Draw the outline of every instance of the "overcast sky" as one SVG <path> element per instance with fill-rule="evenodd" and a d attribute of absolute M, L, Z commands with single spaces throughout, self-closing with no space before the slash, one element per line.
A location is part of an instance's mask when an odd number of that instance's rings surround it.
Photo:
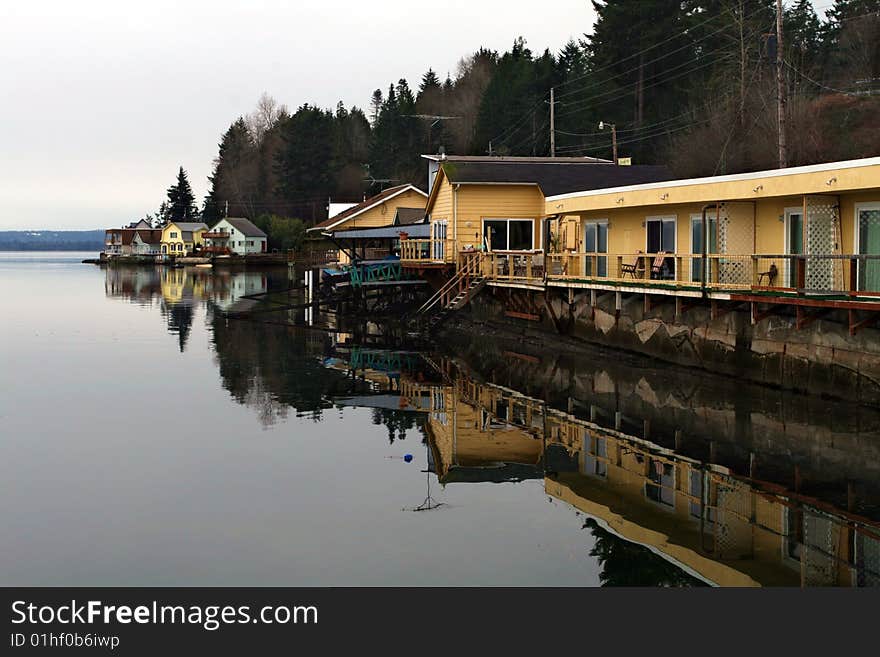
<path fill-rule="evenodd" d="M 441 4 L 398 0 L 298 2 L 277 0 L 143 0 L 137 3 L 117 0 L 3 0 L 0 9 L 0 229 L 37 228 L 95 228 L 122 224 L 157 209 L 180 164 L 187 170 L 200 203 L 221 134 L 237 116 L 250 112 L 264 90 L 292 109 L 305 102 L 331 108 L 340 100 L 366 109 L 371 92 L 405 76 L 414 88 L 429 66 L 443 76 L 454 71 L 459 58 L 482 46 L 504 51 L 521 34 L 533 50 L 559 50 L 568 38 L 589 31 L 594 18 L 588 0 L 556 0 L 540 3 L 499 0 L 447 0 Z"/>
<path fill-rule="evenodd" d="M 120 225 L 157 209 L 181 164 L 187 170 L 200 203 L 207 189 L 207 179 L 221 134 L 237 116 L 249 113 L 264 90 L 292 109 L 306 102 L 333 109 L 338 100 L 367 108 L 371 92 L 405 76 L 414 89 L 429 66 L 442 77 L 453 72 L 459 59 L 481 46 L 503 51 L 521 34 L 533 51 L 559 50 L 568 39 L 590 31 L 595 17 L 589 0 L 552 0 L 542 3 L 505 0 L 446 0 L 440 4 L 399 0 L 295 2 L 291 0 L 93 0 L 1 0 L 0 13 L 0 229 L 35 228 L 94 228 Z"/>

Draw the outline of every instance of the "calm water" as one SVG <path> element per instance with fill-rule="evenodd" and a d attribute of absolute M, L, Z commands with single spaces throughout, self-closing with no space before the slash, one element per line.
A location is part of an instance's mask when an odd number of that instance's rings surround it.
<path fill-rule="evenodd" d="M 361 342 L 357 334 L 288 327 L 289 311 L 262 312 L 249 321 L 229 318 L 225 313 L 268 306 L 247 296 L 288 287 L 286 271 L 233 273 L 196 269 L 104 269 L 78 262 L 91 254 L 0 254 L 0 283 L 6 308 L 0 326 L 0 519 L 0 585 L 388 585 L 813 584 L 874 585 L 880 583 L 880 417 L 874 410 L 791 396 L 599 351 L 577 358 L 499 336 L 452 336 L 426 354 L 391 338 Z"/>

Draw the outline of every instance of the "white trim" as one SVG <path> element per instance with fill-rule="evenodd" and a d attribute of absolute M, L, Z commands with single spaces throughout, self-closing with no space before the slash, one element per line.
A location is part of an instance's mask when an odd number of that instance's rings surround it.
<path fill-rule="evenodd" d="M 880 201 L 875 202 L 868 202 L 856 203 L 854 209 L 853 225 L 854 239 L 854 254 L 859 254 L 860 244 L 859 218 L 860 212 L 865 210 L 869 211 L 876 210 L 880 211 Z"/>
<path fill-rule="evenodd" d="M 783 212 L 784 238 L 784 244 L 783 253 L 787 255 L 791 254 L 790 231 L 790 227 L 791 215 L 796 214 L 801 216 L 802 227 L 805 221 L 803 205 L 799 206 L 793 206 L 785 207 Z M 783 268 L 783 287 L 793 287 L 790 272 L 790 266 L 793 261 L 791 259 L 787 259 Z M 806 244 L 801 245 L 805 248 Z"/>
<path fill-rule="evenodd" d="M 596 196 L 610 193 L 630 191 L 653 190 L 689 186 L 710 183 L 720 183 L 780 177 L 792 175 L 857 168 L 880 165 L 880 157 L 873 157 L 854 160 L 818 164 L 805 166 L 729 175 L 678 180 L 614 187 L 555 195 L 546 197 L 546 201 L 555 201 L 581 197 Z"/>
<path fill-rule="evenodd" d="M 391 195 L 378 200 L 370 205 L 362 208 L 359 210 L 342 218 L 328 226 L 317 227 L 317 226 L 307 229 L 307 232 L 319 230 L 324 231 L 329 230 L 345 222 L 355 218 L 363 213 L 380 205 L 408 191 L 416 191 L 427 199 L 429 195 L 412 184 L 407 184 L 405 187 Z"/>

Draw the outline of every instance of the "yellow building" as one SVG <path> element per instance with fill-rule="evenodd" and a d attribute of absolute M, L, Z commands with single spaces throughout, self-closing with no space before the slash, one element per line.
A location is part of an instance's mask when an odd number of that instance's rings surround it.
<path fill-rule="evenodd" d="M 880 157 L 741 174 L 623 186 L 546 196 L 545 211 L 552 230 L 558 233 L 563 222 L 576 225 L 573 236 L 553 259 L 547 278 L 571 281 L 604 280 L 633 284 L 688 288 L 706 287 L 725 290 L 781 289 L 852 293 L 880 291 L 880 225 Z"/>
<path fill-rule="evenodd" d="M 208 229 L 206 224 L 198 222 L 170 222 L 162 229 L 161 252 L 164 255 L 184 256 L 192 253 L 195 248 L 203 245 L 203 235 Z"/>
<path fill-rule="evenodd" d="M 462 158 L 438 158 L 426 210 L 431 226 L 431 240 L 412 240 L 402 248 L 402 263 L 413 268 L 456 266 L 485 277 L 490 285 L 543 290 L 549 287 L 658 294 L 739 302 L 765 302 L 768 295 L 797 306 L 847 302 L 852 310 L 875 310 L 880 290 L 880 157 L 749 173 L 674 181 L 663 167 L 626 166 L 564 158 Z M 478 251 L 479 269 L 461 252 Z M 803 294 L 827 296 L 825 300 L 803 300 Z"/>
<path fill-rule="evenodd" d="M 358 229 L 389 227 L 394 225 L 404 216 L 407 223 L 424 218 L 424 210 L 427 194 L 410 183 L 389 188 L 347 209 L 308 229 L 308 232 L 328 235 Z M 388 255 L 388 248 L 363 247 L 364 252 L 357 255 L 366 259 L 379 258 Z M 351 260 L 351 253 L 346 249 L 342 249 L 339 254 L 339 264 L 348 264 Z"/>
<path fill-rule="evenodd" d="M 546 250 L 544 224 L 546 194 L 603 186 L 668 179 L 672 176 L 665 167 L 651 166 L 617 167 L 607 161 L 592 158 L 490 157 L 468 156 L 422 156 L 429 161 L 429 178 L 431 185 L 426 210 L 431 226 L 430 242 L 412 241 L 402 251 L 402 260 L 418 260 L 423 264 L 453 262 L 460 251 L 481 250 L 503 254 L 539 254 Z"/>

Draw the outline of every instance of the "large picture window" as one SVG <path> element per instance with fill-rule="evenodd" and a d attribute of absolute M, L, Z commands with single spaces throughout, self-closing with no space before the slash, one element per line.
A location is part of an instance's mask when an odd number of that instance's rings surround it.
<path fill-rule="evenodd" d="M 493 251 L 526 251 L 534 249 L 534 221 L 530 219 L 488 219 L 483 221 L 483 240 L 486 248 Z"/>

